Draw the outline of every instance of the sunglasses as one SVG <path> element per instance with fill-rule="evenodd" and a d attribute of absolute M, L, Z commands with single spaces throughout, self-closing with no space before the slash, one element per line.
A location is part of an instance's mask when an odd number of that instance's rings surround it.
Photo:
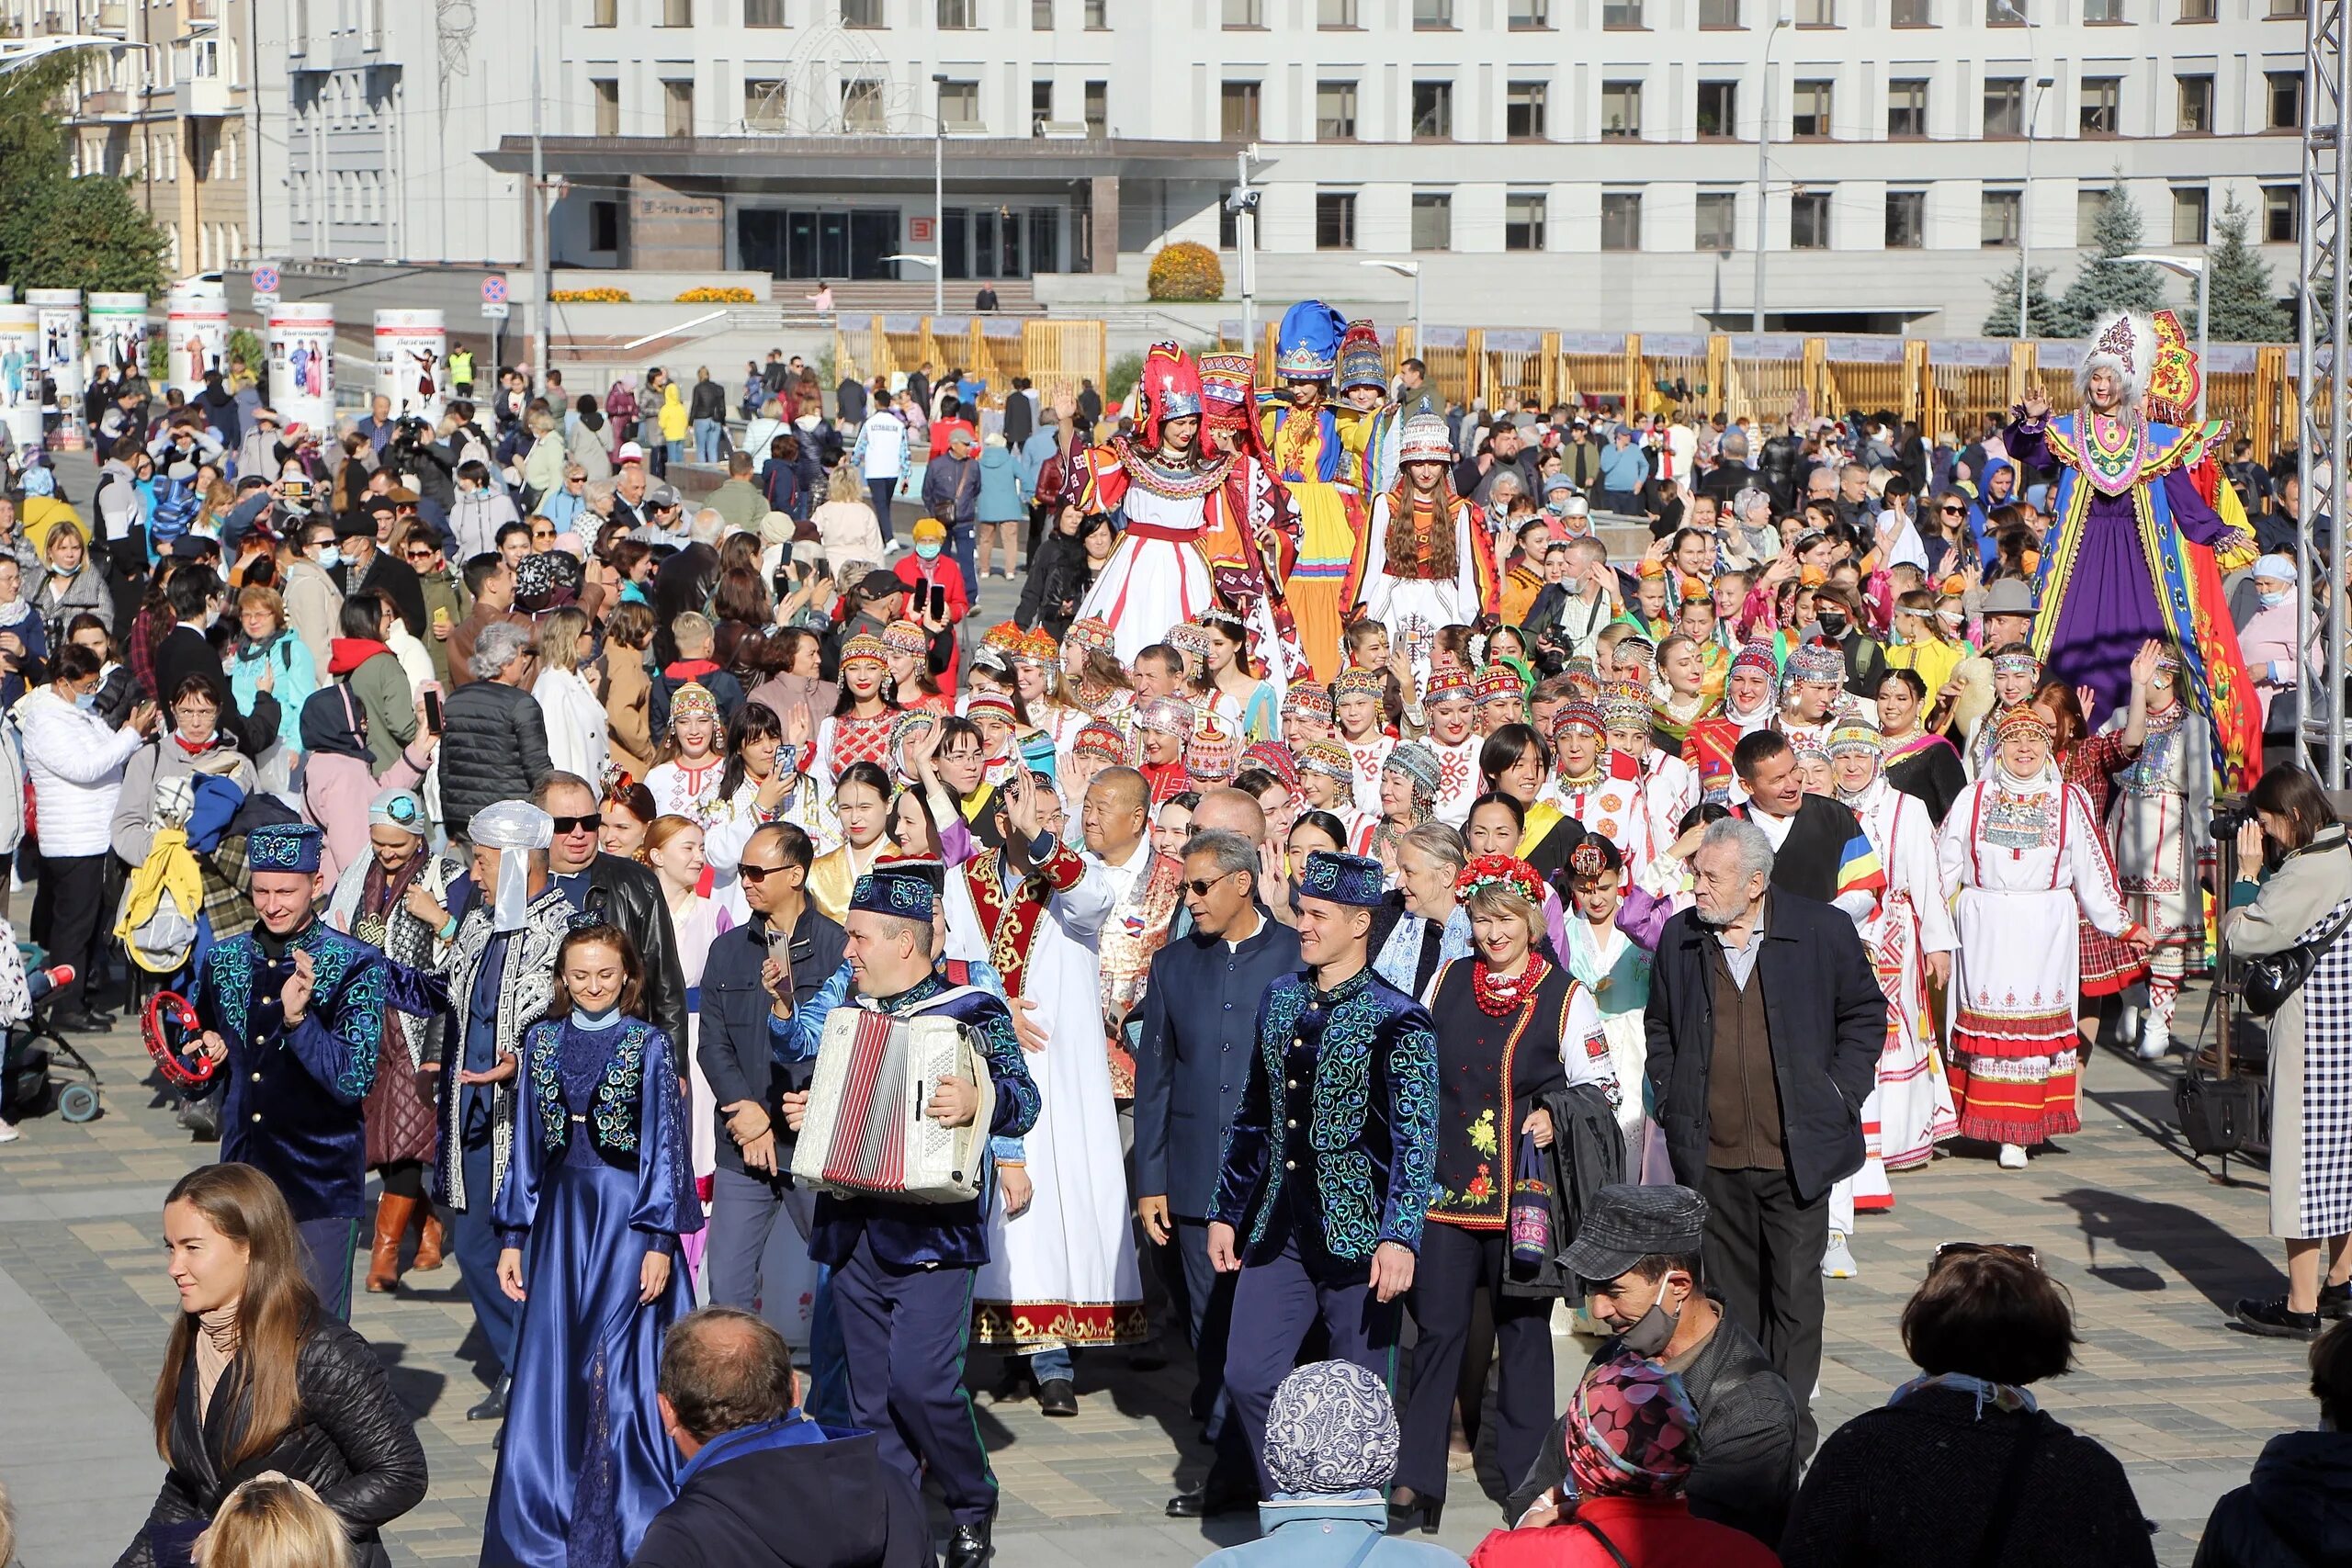
<path fill-rule="evenodd" d="M 1964 515 L 1967 510 L 1964 505 L 1942 505 L 1939 509 L 1941 513 L 1948 515 Z"/>
<path fill-rule="evenodd" d="M 406 558 L 412 561 L 429 561 L 435 552 L 429 548 L 413 549 L 404 552 Z"/>
<path fill-rule="evenodd" d="M 1191 878 L 1184 881 L 1182 885 L 1196 897 L 1205 897 L 1214 886 L 1229 877 L 1245 874 L 1238 871 L 1227 873 L 1213 878 Z"/>
<path fill-rule="evenodd" d="M 749 884 L 757 885 L 763 883 L 768 876 L 781 873 L 788 868 L 783 865 L 760 866 L 748 863 L 739 863 L 738 873 L 741 879 Z"/>
<path fill-rule="evenodd" d="M 2038 1269 L 2038 1252 L 2033 1247 L 2024 1244 L 1995 1244 L 1959 1241 L 1939 1244 L 1931 1258 L 1930 1271 L 1950 1258 L 1969 1256 L 1993 1254 L 2012 1257 Z"/>
<path fill-rule="evenodd" d="M 555 816 L 550 819 L 554 835 L 562 836 L 577 831 L 594 831 L 599 829 L 603 821 L 603 815 L 599 812 L 578 816 Z"/>

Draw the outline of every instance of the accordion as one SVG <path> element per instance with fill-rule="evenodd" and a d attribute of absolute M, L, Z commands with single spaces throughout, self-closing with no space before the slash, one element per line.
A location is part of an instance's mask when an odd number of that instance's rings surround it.
<path fill-rule="evenodd" d="M 828 1014 L 790 1168 L 796 1180 L 838 1195 L 865 1194 L 916 1203 L 954 1203 L 975 1199 L 980 1190 L 993 1109 L 993 1085 L 980 1051 L 963 1026 L 944 1015 L 902 1017 L 845 1006 Z M 926 1114 L 926 1105 L 940 1081 L 952 1077 L 976 1084 L 979 1101 L 970 1126 L 945 1128 Z"/>

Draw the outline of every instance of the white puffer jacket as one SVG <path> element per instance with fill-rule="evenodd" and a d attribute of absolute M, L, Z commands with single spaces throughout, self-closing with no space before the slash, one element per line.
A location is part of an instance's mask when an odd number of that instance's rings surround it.
<path fill-rule="evenodd" d="M 110 846 L 110 824 L 123 780 L 125 763 L 142 741 L 134 728 L 113 729 L 96 713 L 85 711 L 44 686 L 27 694 L 12 710 L 21 733 L 26 769 L 33 785 L 40 850 L 49 856 L 75 857 L 104 853 Z"/>

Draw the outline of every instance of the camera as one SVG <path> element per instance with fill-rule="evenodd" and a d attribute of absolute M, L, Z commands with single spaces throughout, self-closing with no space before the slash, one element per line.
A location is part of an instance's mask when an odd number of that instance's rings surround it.
<path fill-rule="evenodd" d="M 2212 840 L 2233 840 L 2243 827 L 2256 818 L 2255 810 L 2246 795 L 2239 795 L 2216 801 L 2210 818 L 2209 833 Z"/>

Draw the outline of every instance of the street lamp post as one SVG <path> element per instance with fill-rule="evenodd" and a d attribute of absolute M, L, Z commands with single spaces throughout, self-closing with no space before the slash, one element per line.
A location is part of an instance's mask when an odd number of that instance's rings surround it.
<path fill-rule="evenodd" d="M 2054 79 L 2044 75 L 2037 80 L 2034 97 L 2025 108 L 2025 140 L 2024 183 L 2020 189 L 2018 219 L 2020 253 L 2017 337 L 2020 342 L 2030 337 L 2030 242 L 2028 209 L 2030 204 L 2035 124 L 2038 118 L 2038 107 Z M 2015 16 L 2015 6 L 2008 7 Z"/>
<path fill-rule="evenodd" d="M 549 344 L 551 275 L 548 252 L 549 243 L 542 139 L 543 109 L 540 76 L 541 58 L 540 6 L 537 0 L 533 0 L 530 15 L 532 34 L 530 75 L 532 172 L 531 175 L 534 278 L 532 307 L 533 369 L 531 387 L 541 389 L 546 387 L 549 365 Z"/>
<path fill-rule="evenodd" d="M 2203 254 L 2187 257 L 2151 254 L 2133 254 L 2116 258 L 2119 262 L 2151 264 L 2195 283 L 2199 321 L 2198 351 L 2199 378 L 2195 417 L 2202 424 L 2206 411 L 2206 382 L 2210 375 L 2208 365 L 2210 340 L 2210 303 L 2208 285 L 2208 258 Z"/>
<path fill-rule="evenodd" d="M 1417 355 L 1421 352 L 1422 315 L 1421 265 L 1418 260 L 1402 261 L 1380 259 L 1361 261 L 1360 265 L 1382 269 L 1410 279 L 1412 283 L 1411 321 Z"/>
<path fill-rule="evenodd" d="M 934 321 L 944 317 L 944 151 L 945 124 L 944 117 L 944 90 L 948 79 L 944 73 L 934 73 L 932 77 L 934 86 L 934 239 L 938 260 L 934 262 Z"/>
<path fill-rule="evenodd" d="M 1765 324 L 1768 221 L 1768 169 L 1773 111 L 1770 95 L 1772 50 L 1779 32 L 1792 24 L 1791 17 L 1785 11 L 1776 17 L 1766 41 L 1759 90 L 1760 108 L 1758 124 L 1758 170 L 1757 196 L 1754 294 L 1751 314 L 1751 331 L 1760 334 Z"/>

